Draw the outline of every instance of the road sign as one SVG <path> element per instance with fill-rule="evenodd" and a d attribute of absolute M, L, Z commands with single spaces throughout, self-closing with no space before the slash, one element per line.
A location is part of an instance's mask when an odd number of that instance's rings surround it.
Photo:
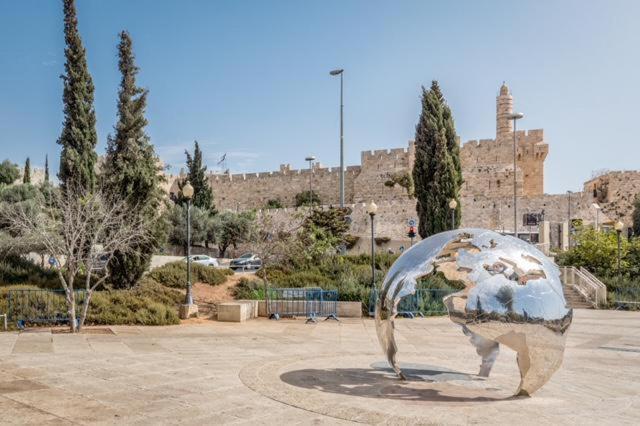
<path fill-rule="evenodd" d="M 415 227 L 416 225 L 416 220 L 414 219 L 409 219 L 408 222 L 408 226 L 411 227 Z"/>

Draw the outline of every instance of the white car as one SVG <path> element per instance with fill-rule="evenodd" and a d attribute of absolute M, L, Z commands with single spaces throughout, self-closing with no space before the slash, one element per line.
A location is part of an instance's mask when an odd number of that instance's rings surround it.
<path fill-rule="evenodd" d="M 216 258 L 213 258 L 206 255 L 193 255 L 189 258 L 191 258 L 191 262 L 194 263 L 200 264 L 205 266 L 218 267 L 220 266 Z M 187 258 L 182 259 L 186 262 Z"/>

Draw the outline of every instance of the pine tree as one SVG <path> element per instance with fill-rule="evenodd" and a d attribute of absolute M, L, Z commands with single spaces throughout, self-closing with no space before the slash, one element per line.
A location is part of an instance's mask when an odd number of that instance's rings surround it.
<path fill-rule="evenodd" d="M 188 171 L 187 175 L 187 179 L 194 188 L 194 195 L 192 201 L 193 205 L 209 211 L 215 215 L 216 211 L 213 198 L 213 193 L 206 176 L 207 167 L 202 165 L 202 152 L 197 141 L 194 141 L 194 148 L 193 157 L 189 152 L 185 150 L 186 159 Z M 180 189 L 185 182 L 181 182 Z"/>
<path fill-rule="evenodd" d="M 30 158 L 28 157 L 26 158 L 23 174 L 23 183 L 26 184 L 30 184 L 31 182 L 31 173 Z"/>
<path fill-rule="evenodd" d="M 132 208 L 144 216 L 151 232 L 156 237 L 136 247 L 134 252 L 126 255 L 117 252 L 111 266 L 113 285 L 117 287 L 129 287 L 137 281 L 148 267 L 153 253 L 161 243 L 162 225 L 158 212 L 161 201 L 162 193 L 160 186 L 162 179 L 159 166 L 159 161 L 145 131 L 147 123 L 145 115 L 148 91 L 136 85 L 136 76 L 140 70 L 135 63 L 131 37 L 128 32 L 124 31 L 120 33 L 120 42 L 118 46 L 119 58 L 119 69 L 122 75 L 118 101 L 118 121 L 115 127 L 115 136 L 109 137 L 102 178 L 104 185 L 112 192 L 128 200 Z"/>
<path fill-rule="evenodd" d="M 46 155 L 45 158 L 45 162 L 44 179 L 44 183 L 47 184 L 49 183 L 49 168 L 48 159 L 48 155 Z"/>
<path fill-rule="evenodd" d="M 434 80 L 429 91 L 422 87 L 422 111 L 416 128 L 415 145 L 415 159 L 413 171 L 413 176 L 417 203 L 416 208 L 419 220 L 418 232 L 422 238 L 450 229 L 451 225 L 449 202 L 453 199 L 459 200 L 459 192 L 462 179 L 459 170 L 459 150 L 451 113 L 437 84 Z M 460 219 L 460 202 L 456 214 L 456 227 Z"/>
<path fill-rule="evenodd" d="M 85 190 L 93 190 L 96 181 L 95 168 L 97 157 L 95 150 L 97 140 L 95 111 L 93 106 L 94 96 L 94 86 L 87 65 L 85 51 L 78 30 L 76 9 L 74 0 L 63 0 L 64 11 L 65 55 L 66 59 L 65 68 L 65 73 L 62 77 L 64 85 L 63 92 L 64 114 L 63 130 L 58 142 L 62 147 L 60 162 L 59 178 L 63 189 L 69 185 L 73 185 Z"/>

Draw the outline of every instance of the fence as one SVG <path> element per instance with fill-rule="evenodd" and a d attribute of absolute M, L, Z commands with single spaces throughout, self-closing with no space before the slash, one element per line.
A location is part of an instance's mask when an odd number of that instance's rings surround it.
<path fill-rule="evenodd" d="M 303 316 L 307 317 L 307 322 L 316 322 L 318 317 L 337 320 L 337 314 L 338 294 L 337 290 L 323 290 L 319 288 L 271 288 L 267 290 L 266 299 L 267 315 L 272 319 L 278 319 L 282 317 L 288 317 Z"/>
<path fill-rule="evenodd" d="M 459 290 L 451 289 L 435 289 L 426 288 L 422 289 L 417 289 L 415 293 L 404 297 L 399 302 L 397 310 L 397 315 L 409 318 L 442 315 L 448 314 L 447 309 L 443 302 L 443 298 L 450 294 L 457 292 Z M 369 315 L 373 317 L 375 313 L 375 308 L 378 298 L 378 290 L 376 288 L 371 292 L 369 304 Z"/>
<path fill-rule="evenodd" d="M 621 309 L 623 308 L 636 310 L 640 310 L 640 288 L 636 287 L 621 287 L 615 289 L 612 293 L 612 301 L 616 308 Z"/>
<path fill-rule="evenodd" d="M 46 290 L 22 289 L 8 291 L 8 310 L 7 315 L 9 319 L 17 324 L 18 328 L 23 328 L 28 325 L 37 324 L 60 324 L 69 322 L 65 291 L 63 290 Z M 79 313 L 85 299 L 86 291 L 82 290 L 75 290 L 76 313 Z"/>

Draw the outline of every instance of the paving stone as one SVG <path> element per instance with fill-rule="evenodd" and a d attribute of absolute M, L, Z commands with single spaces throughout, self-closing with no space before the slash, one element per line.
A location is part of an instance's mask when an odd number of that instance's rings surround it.
<path fill-rule="evenodd" d="M 214 424 L 345 424 L 360 423 L 383 424 L 493 424 L 497 423 L 546 424 L 633 424 L 640 414 L 640 353 L 633 351 L 640 347 L 640 313 L 608 311 L 577 310 L 568 337 L 564 365 L 542 389 L 530 398 L 512 398 L 519 379 L 515 353 L 502 349 L 491 376 L 487 380 L 475 377 L 480 360 L 460 330 L 445 317 L 396 321 L 400 362 L 422 366 L 424 371 L 441 371 L 433 378 L 400 382 L 393 374 L 379 368 L 384 358 L 378 345 L 374 322 L 368 319 L 307 325 L 302 319 L 281 321 L 253 320 L 242 325 L 209 322 L 169 327 L 114 327 L 114 335 L 52 335 L 48 333 L 0 333 L 0 342 L 9 342 L 13 348 L 0 353 L 0 424 L 97 424 L 101 425 Z"/>

